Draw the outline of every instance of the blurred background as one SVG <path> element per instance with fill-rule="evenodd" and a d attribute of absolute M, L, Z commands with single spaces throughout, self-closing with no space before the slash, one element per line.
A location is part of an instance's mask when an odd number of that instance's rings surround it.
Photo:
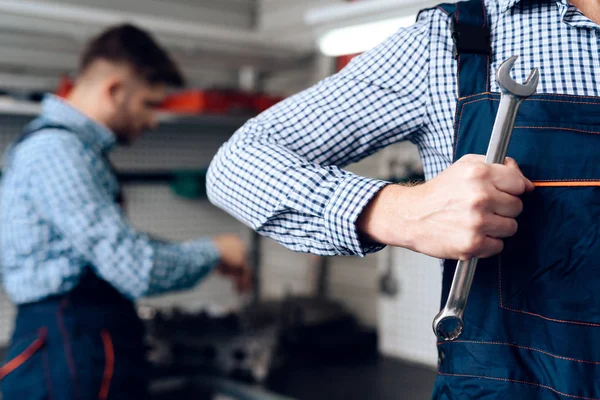
<path fill-rule="evenodd" d="M 128 21 L 148 30 L 173 54 L 189 81 L 188 89 L 172 95 L 163 108 L 160 128 L 124 151 L 117 150 L 112 157 L 125 187 L 128 214 L 137 228 L 175 241 L 228 232 L 240 232 L 252 246 L 251 261 L 258 277 L 255 293 L 240 299 L 227 281 L 215 276 L 189 292 L 140 301 L 139 311 L 149 327 L 148 354 L 155 368 L 152 390 L 157 399 L 387 399 L 428 399 L 435 377 L 437 354 L 430 324 L 439 307 L 441 275 L 438 261 L 400 249 L 388 249 L 363 259 L 347 257 L 323 258 L 294 253 L 265 238 L 261 238 L 207 201 L 204 185 L 205 170 L 219 147 L 249 118 L 256 115 L 277 102 L 340 70 L 356 55 L 370 49 L 401 27 L 414 23 L 417 11 L 436 2 L 409 0 L 102 0 L 0 0 L 0 149 L 4 149 L 39 111 L 39 102 L 45 92 L 66 96 L 74 79 L 80 53 L 86 41 L 109 25 Z M 348 168 L 356 173 L 396 181 L 423 179 L 417 149 L 411 143 L 395 146 Z M 8 344 L 15 311 L 0 290 L 0 349 Z"/>

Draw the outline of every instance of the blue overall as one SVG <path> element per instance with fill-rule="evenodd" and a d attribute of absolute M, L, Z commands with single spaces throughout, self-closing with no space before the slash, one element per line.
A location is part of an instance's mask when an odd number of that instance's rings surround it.
<path fill-rule="evenodd" d="M 37 400 L 147 399 L 149 371 L 145 356 L 143 322 L 138 318 L 133 302 L 127 299 L 109 284 L 95 275 L 92 268 L 88 268 L 80 279 L 78 286 L 69 293 L 53 297 L 31 304 L 19 305 L 14 332 L 5 362 L 0 368 L 0 384 L 4 399 Z M 69 130 L 65 127 L 53 125 L 39 119 L 33 122 L 19 141 L 26 140 L 29 136 L 47 128 Z"/>
<path fill-rule="evenodd" d="M 498 256 L 480 261 L 466 308 L 464 334 L 454 342 L 438 343 L 439 371 L 433 398 L 446 400 L 479 399 L 600 399 L 600 231 L 600 98 L 581 97 L 551 94 L 536 94 L 521 104 L 507 155 L 516 159 L 524 174 L 536 184 L 536 189 L 523 197 L 524 211 L 518 218 L 519 232 L 505 242 L 505 250 Z M 485 154 L 500 100 L 499 93 L 490 93 L 489 51 L 482 51 L 481 38 L 487 38 L 488 26 L 481 0 L 439 6 L 452 16 L 455 25 L 468 25 L 464 31 L 477 36 L 475 40 L 457 47 L 460 83 L 455 125 L 455 161 L 467 154 Z M 444 270 L 442 304 L 446 302 L 457 262 L 446 261 Z"/>

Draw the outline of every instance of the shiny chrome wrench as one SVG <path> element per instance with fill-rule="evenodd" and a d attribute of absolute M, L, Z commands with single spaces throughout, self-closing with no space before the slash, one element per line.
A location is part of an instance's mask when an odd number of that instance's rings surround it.
<path fill-rule="evenodd" d="M 532 71 L 525 84 L 518 84 L 511 78 L 510 73 L 514 64 L 518 57 L 514 56 L 505 61 L 498 69 L 496 75 L 497 81 L 501 91 L 501 99 L 488 148 L 485 162 L 491 164 L 504 162 L 519 106 L 524 99 L 534 94 L 537 88 L 539 77 L 539 72 L 537 68 Z M 463 333 L 464 327 L 463 317 L 477 265 L 479 259 L 473 259 L 466 261 L 459 261 L 455 273 L 446 305 L 433 321 L 433 329 L 438 339 L 446 341 L 456 340 Z"/>

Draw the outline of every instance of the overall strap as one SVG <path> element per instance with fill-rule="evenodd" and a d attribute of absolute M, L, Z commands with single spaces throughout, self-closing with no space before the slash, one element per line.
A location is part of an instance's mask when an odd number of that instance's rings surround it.
<path fill-rule="evenodd" d="M 5 155 L 4 166 L 6 167 L 12 163 L 12 156 L 15 149 L 18 145 L 22 143 L 29 138 L 41 131 L 47 129 L 54 129 L 63 130 L 68 132 L 72 132 L 72 129 L 57 123 L 52 122 L 42 117 L 38 117 L 25 126 L 23 132 L 19 135 L 15 141 L 11 143 Z"/>
<path fill-rule="evenodd" d="M 24 130 L 18 138 L 13 144 L 13 147 L 21 143 L 33 135 L 40 131 L 48 129 L 55 130 L 63 130 L 69 132 L 73 132 L 73 130 L 65 125 L 50 121 L 44 118 L 40 117 L 31 122 L 26 126 Z"/>
<path fill-rule="evenodd" d="M 455 3 L 438 5 L 437 8 L 443 11 L 451 17 L 451 28 L 454 45 L 454 53 L 458 66 L 458 91 L 459 98 L 466 97 L 490 91 L 490 62 L 491 52 L 490 31 L 484 0 L 468 0 Z"/>
<path fill-rule="evenodd" d="M 72 133 L 77 136 L 77 134 L 73 129 L 65 125 L 48 120 L 42 117 L 40 117 L 29 123 L 25 128 L 23 132 L 12 145 L 12 149 L 16 146 L 42 130 L 60 130 Z M 106 163 L 108 167 L 117 179 L 118 179 L 117 171 L 106 153 L 101 153 L 100 155 Z M 118 192 L 115 201 L 122 205 L 123 203 L 123 194 L 119 184 Z"/>

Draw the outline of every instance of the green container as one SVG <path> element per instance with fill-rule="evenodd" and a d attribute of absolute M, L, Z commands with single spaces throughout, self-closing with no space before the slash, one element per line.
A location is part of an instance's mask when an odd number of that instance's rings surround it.
<path fill-rule="evenodd" d="M 189 199 L 207 199 L 206 183 L 207 169 L 202 170 L 182 170 L 173 172 L 173 179 L 171 183 L 171 188 L 177 196 Z"/>

